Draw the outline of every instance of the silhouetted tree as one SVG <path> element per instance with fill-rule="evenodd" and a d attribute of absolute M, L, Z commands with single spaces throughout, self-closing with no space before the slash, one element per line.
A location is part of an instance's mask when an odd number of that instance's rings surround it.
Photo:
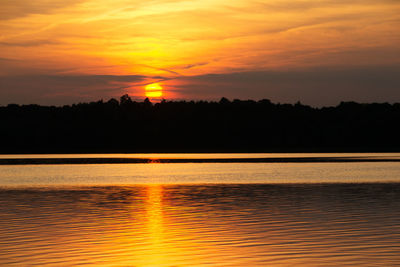
<path fill-rule="evenodd" d="M 127 94 L 126 94 L 120 97 L 120 104 L 121 106 L 128 105 L 132 104 L 132 101 L 129 95 Z"/>
<path fill-rule="evenodd" d="M 223 97 L 222 97 L 219 102 L 219 104 L 225 105 L 230 103 L 230 102 L 227 98 Z"/>
<path fill-rule="evenodd" d="M 363 104 L 352 102 L 343 102 L 335 107 L 314 108 L 300 103 L 292 104 L 275 104 L 267 99 L 257 101 L 236 99 L 232 101 L 222 97 L 218 102 L 198 101 L 162 101 L 153 105 L 147 97 L 143 102 L 134 102 L 127 94 L 118 99 L 111 99 L 106 102 L 100 101 L 67 105 L 61 107 L 11 104 L 0 108 L 0 153 L 8 153 L 95 152 L 151 152 L 184 151 L 188 152 L 201 151 L 209 152 L 218 151 L 241 151 L 245 152 L 284 151 L 400 151 L 400 104 L 377 103 Z"/>

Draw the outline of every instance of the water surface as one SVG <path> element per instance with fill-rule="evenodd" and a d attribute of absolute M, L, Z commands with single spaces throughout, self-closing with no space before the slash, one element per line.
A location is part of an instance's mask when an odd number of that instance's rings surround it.
<path fill-rule="evenodd" d="M 126 164 L 28 165 L 0 165 L 0 266 L 46 265 L 51 266 L 91 265 L 102 266 L 400 266 L 400 162 L 256 163 L 227 163 Z M 363 155 L 357 157 L 397 157 L 397 155 Z M 198 156 L 213 158 L 217 155 L 203 155 Z M 30 155 L 39 158 L 44 155 Z M 61 155 L 47 155 L 56 158 Z M 281 157 L 294 157 L 290 154 Z"/>
<path fill-rule="evenodd" d="M 368 162 L 360 163 L 355 163 L 185 163 L 163 164 L 81 164 L 71 165 L 67 164 L 61 165 L 0 165 L 0 186 L 16 187 L 27 186 L 96 185 L 166 184 L 196 184 L 219 183 L 298 183 L 369 182 L 400 182 L 400 162 Z"/>
<path fill-rule="evenodd" d="M 255 184 L 239 185 L 156 185 L 56 188 L 8 189 L 0 190 L 0 265 L 75 265 L 82 264 L 128 266 L 291 266 L 394 266 L 400 264 L 400 184 L 386 184 L 260 185 Z"/>

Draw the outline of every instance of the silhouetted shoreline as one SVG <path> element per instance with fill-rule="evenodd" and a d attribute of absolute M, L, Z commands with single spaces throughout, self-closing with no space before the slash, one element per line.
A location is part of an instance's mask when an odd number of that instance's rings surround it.
<path fill-rule="evenodd" d="M 369 157 L 294 157 L 276 158 L 210 158 L 204 159 L 192 158 L 169 158 L 156 159 L 142 158 L 34 158 L 0 159 L 0 165 L 42 165 L 49 164 L 53 165 L 66 164 L 120 164 L 155 163 L 316 163 L 361 162 L 400 162 L 400 158 L 380 157 L 381 158 Z"/>
<path fill-rule="evenodd" d="M 25 105 L 12 104 L 0 108 L 0 154 L 31 153 L 164 153 L 170 152 L 185 153 L 203 152 L 207 153 L 226 152 L 230 153 L 248 152 L 400 152 L 400 104 L 381 103 L 361 104 L 353 102 L 343 102 L 335 107 L 314 108 L 300 103 L 292 104 L 276 104 L 266 99 L 258 101 L 246 100 L 230 100 L 223 98 L 218 102 L 196 101 L 162 101 L 158 103 L 152 103 L 147 99 L 142 102 L 132 101 L 128 95 L 123 95 L 119 101 L 115 99 L 57 107 L 53 106 Z"/>

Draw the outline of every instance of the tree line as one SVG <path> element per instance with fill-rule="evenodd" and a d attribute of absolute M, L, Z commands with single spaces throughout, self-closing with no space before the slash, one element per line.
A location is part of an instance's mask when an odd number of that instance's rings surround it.
<path fill-rule="evenodd" d="M 141 102 L 133 101 L 127 94 L 118 99 L 61 106 L 20 105 L 14 104 L 0 107 L 0 153 L 100 153 L 123 152 L 364 152 L 400 151 L 400 104 L 378 103 L 362 104 L 354 102 L 343 102 L 334 107 L 315 108 L 300 103 L 292 104 L 273 103 L 267 99 L 258 101 L 248 100 L 230 100 L 223 98 L 219 101 L 163 101 L 153 104 L 148 98 Z"/>

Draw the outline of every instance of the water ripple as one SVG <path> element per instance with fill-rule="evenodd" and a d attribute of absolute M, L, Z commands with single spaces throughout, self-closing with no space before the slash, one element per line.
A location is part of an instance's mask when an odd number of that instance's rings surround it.
<path fill-rule="evenodd" d="M 279 185 L 255 184 L 195 185 L 159 185 L 13 189 L 0 189 L 0 265 L 12 266 L 29 265 L 47 265 L 51 266 L 76 265 L 153 266 L 286 266 L 290 265 L 315 266 L 387 266 L 400 265 L 400 183 L 371 183 L 367 184 L 296 184 Z"/>

